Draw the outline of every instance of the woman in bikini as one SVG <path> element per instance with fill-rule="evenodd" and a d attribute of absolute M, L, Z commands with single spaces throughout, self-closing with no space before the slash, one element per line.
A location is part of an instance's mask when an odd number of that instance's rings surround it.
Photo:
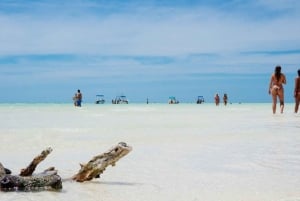
<path fill-rule="evenodd" d="M 277 66 L 275 67 L 275 71 L 272 75 L 270 80 L 269 89 L 269 94 L 273 95 L 272 96 L 273 103 L 272 106 L 273 114 L 277 113 L 276 112 L 277 97 L 279 98 L 280 104 L 280 109 L 281 113 L 283 113 L 284 105 L 284 93 L 283 84 L 286 84 L 286 78 L 284 74 L 282 73 L 281 72 L 281 66 Z"/>
<path fill-rule="evenodd" d="M 295 78 L 295 86 L 294 90 L 295 104 L 295 113 L 299 112 L 298 111 L 300 100 L 300 69 L 298 69 L 298 77 Z"/>
<path fill-rule="evenodd" d="M 220 102 L 220 98 L 218 94 L 219 93 L 215 94 L 215 98 L 214 96 L 216 106 L 218 106 Z"/>

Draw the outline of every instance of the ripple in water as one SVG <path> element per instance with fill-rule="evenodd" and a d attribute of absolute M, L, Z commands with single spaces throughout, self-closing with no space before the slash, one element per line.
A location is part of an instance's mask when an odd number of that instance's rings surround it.
<path fill-rule="evenodd" d="M 269 168 L 277 170 L 298 171 L 300 171 L 300 144 L 294 144 L 292 147 L 290 142 L 286 144 L 289 146 L 285 146 L 285 143 L 272 144 L 272 145 L 262 147 L 258 149 L 257 149 L 255 153 L 253 153 L 251 158 L 252 162 L 260 166 L 265 168 Z"/>

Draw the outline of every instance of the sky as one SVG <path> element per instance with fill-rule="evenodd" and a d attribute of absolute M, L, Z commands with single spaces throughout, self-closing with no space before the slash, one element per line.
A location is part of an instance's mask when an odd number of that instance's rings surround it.
<path fill-rule="evenodd" d="M 181 102 L 195 102 L 198 95 L 203 95 L 207 102 L 213 102 L 214 93 L 228 94 L 229 102 L 272 102 L 268 92 L 269 81 L 276 65 L 282 65 L 282 72 L 287 76 L 287 84 L 285 88 L 285 102 L 294 102 L 293 96 L 294 80 L 300 67 L 300 1 L 296 0 L 158 0 L 40 0 L 0 0 L 0 103 L 36 102 L 59 103 L 72 102 L 72 97 L 78 88 L 83 92 L 83 102 L 94 102 L 97 94 L 104 94 L 107 102 L 119 95 L 126 95 L 130 102 L 146 102 L 147 97 L 152 102 L 167 102 L 169 96 L 174 96 Z"/>

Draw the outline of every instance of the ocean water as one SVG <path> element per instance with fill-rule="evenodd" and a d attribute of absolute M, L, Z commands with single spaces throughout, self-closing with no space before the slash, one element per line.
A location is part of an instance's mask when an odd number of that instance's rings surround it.
<path fill-rule="evenodd" d="M 28 165 L 34 157 L 47 147 L 51 147 L 53 151 L 36 169 L 37 173 L 51 166 L 55 166 L 59 175 L 64 179 L 62 191 L 52 191 L 30 192 L 0 192 L 0 200 L 7 201 L 25 200 L 62 201 L 70 200 L 75 201 L 178 201 L 300 201 L 300 114 L 293 114 L 294 104 L 286 104 L 284 114 L 272 114 L 271 104 L 239 104 L 221 105 L 217 107 L 213 104 L 180 104 L 176 105 L 160 104 L 138 104 L 118 105 L 106 104 L 102 105 L 90 104 L 85 104 L 80 108 L 76 108 L 71 104 L 0 104 L 0 135 L 1 139 L 0 154 L 0 162 L 15 174 Z M 99 179 L 95 179 L 89 182 L 79 183 L 67 180 L 79 170 L 79 163 L 87 162 L 94 156 L 104 152 L 121 141 L 130 145 L 134 149 L 129 154 L 116 163 L 116 166 L 107 168 Z"/>

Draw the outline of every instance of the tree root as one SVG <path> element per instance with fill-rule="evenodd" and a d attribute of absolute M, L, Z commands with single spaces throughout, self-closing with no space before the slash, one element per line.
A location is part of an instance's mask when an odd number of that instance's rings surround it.
<path fill-rule="evenodd" d="M 47 190 L 58 190 L 62 189 L 62 181 L 61 177 L 57 173 L 58 171 L 53 167 L 49 168 L 43 172 L 38 174 L 33 174 L 38 164 L 42 161 L 52 152 L 52 148 L 47 148 L 41 152 L 41 154 L 35 157 L 28 167 L 21 170 L 20 175 L 11 175 L 11 171 L 4 167 L 0 162 L 0 191 L 24 191 Z M 87 164 L 83 165 L 81 163 L 81 168 L 78 173 L 73 176 L 72 179 L 78 182 L 82 182 L 91 180 L 94 178 L 99 178 L 101 174 L 105 171 L 106 167 L 110 165 L 114 166 L 117 161 L 129 153 L 133 149 L 125 143 L 121 142 L 104 153 L 93 157 Z"/>

